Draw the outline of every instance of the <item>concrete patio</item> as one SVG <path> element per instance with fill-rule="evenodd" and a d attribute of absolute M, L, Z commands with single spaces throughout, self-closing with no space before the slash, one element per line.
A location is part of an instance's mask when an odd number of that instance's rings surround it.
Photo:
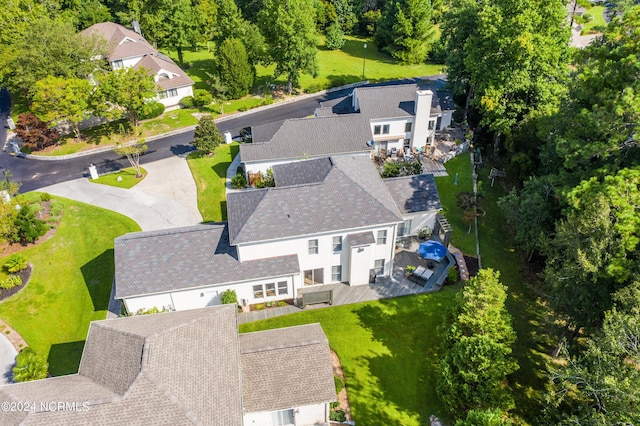
<path fill-rule="evenodd" d="M 298 296 L 305 293 L 333 290 L 333 304 L 321 303 L 310 305 L 303 309 L 296 306 L 286 306 L 242 313 L 238 315 L 238 323 L 246 323 L 302 311 L 363 302 L 438 291 L 446 278 L 449 266 L 455 265 L 455 259 L 448 253 L 446 258 L 440 263 L 435 264 L 434 273 L 426 282 L 424 286 L 419 285 L 406 278 L 404 273 L 406 265 L 427 266 L 427 261 L 415 253 L 407 250 L 398 250 L 396 254 L 391 277 L 378 277 L 375 284 L 352 286 L 342 283 L 308 286 L 301 289 Z"/>

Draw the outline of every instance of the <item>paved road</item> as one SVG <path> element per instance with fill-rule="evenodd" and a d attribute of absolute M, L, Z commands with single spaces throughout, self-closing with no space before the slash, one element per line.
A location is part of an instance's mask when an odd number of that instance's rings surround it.
<path fill-rule="evenodd" d="M 97 164 L 99 172 L 117 169 L 128 166 L 127 161 L 110 152 L 94 154 L 64 161 L 46 161 L 14 157 L 4 152 L 0 152 L 0 166 L 10 171 L 15 181 L 22 182 L 21 193 L 86 176 L 88 172 L 87 168 L 90 163 Z M 233 136 L 237 136 L 242 128 L 264 124 L 287 119 L 305 117 L 313 114 L 314 110 L 321 105 L 326 107 L 333 106 L 344 100 L 351 93 L 352 89 L 346 89 L 273 106 L 267 109 L 250 111 L 236 118 L 227 119 L 217 124 L 221 132 L 231 132 Z M 194 149 L 190 144 L 193 138 L 193 131 L 159 139 L 149 143 L 149 151 L 142 159 L 143 164 L 168 158 L 175 155 L 182 155 Z M 1 91 L 0 96 L 0 141 L 3 141 L 5 119 L 9 112 L 10 100 L 7 91 Z M 376 86 L 391 85 L 415 82 L 415 78 L 373 84 Z M 429 79 L 446 79 L 445 75 L 430 76 Z M 8 112 L 3 116 L 2 111 Z"/>
<path fill-rule="evenodd" d="M 11 172 L 15 181 L 22 182 L 21 192 L 25 192 L 74 179 L 84 176 L 88 173 L 87 168 L 90 163 L 98 164 L 98 170 L 102 172 L 128 166 L 127 161 L 110 152 L 105 152 L 62 161 L 44 161 L 11 156 L 5 152 L 0 153 L 0 165 Z M 304 117 L 312 114 L 322 101 L 322 106 L 330 106 L 336 104 L 348 94 L 350 90 L 336 92 L 285 104 L 265 110 L 249 113 L 237 118 L 229 119 L 219 123 L 218 127 L 223 132 L 231 132 L 234 136 L 239 134 L 240 130 L 245 127 L 264 124 L 289 118 Z M 182 155 L 194 148 L 190 144 L 193 138 L 193 131 L 159 139 L 149 143 L 149 151 L 142 159 L 142 164 L 160 160 L 176 155 Z M 2 106 L 9 101 L 8 94 L 6 98 L 0 97 L 0 111 L 8 110 L 8 106 Z M 2 118 L 0 127 L 4 133 L 5 120 Z"/>

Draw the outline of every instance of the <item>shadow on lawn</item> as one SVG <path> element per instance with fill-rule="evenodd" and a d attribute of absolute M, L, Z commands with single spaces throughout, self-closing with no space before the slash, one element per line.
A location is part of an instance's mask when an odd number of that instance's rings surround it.
<path fill-rule="evenodd" d="M 86 341 L 75 341 L 77 342 L 72 342 L 57 344 L 51 346 L 47 362 L 49 363 L 49 373 L 53 376 L 59 376 L 77 373 L 79 366 L 85 342 Z"/>
<path fill-rule="evenodd" d="M 94 311 L 107 310 L 108 306 L 111 289 L 114 273 L 114 249 L 109 249 L 85 264 L 80 268 L 86 285 L 92 300 Z"/>
<path fill-rule="evenodd" d="M 436 300 L 437 294 L 427 296 L 408 296 L 398 303 L 398 299 L 386 299 L 379 302 L 384 306 L 366 305 L 357 311 L 361 326 L 371 332 L 373 340 L 382 344 L 391 353 L 362 357 L 360 362 L 364 363 L 375 383 L 368 386 L 380 394 L 374 400 L 387 401 L 389 406 L 395 406 L 400 413 L 406 413 L 406 417 L 418 417 L 419 424 L 428 424 L 430 415 L 434 414 L 442 419 L 447 420 L 442 406 L 435 392 L 438 373 L 438 362 L 440 351 L 440 338 L 436 328 L 442 321 L 443 310 L 449 305 L 442 302 L 448 299 Z M 393 424 L 398 422 L 397 418 L 390 419 L 383 406 L 355 401 L 357 418 L 366 419 L 368 424 Z M 358 394 L 365 395 L 371 391 L 358 383 L 347 383 Z"/>

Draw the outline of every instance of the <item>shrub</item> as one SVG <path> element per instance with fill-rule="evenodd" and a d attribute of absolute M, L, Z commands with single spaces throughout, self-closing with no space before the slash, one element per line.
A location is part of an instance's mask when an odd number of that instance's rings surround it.
<path fill-rule="evenodd" d="M 305 92 L 308 93 L 316 93 L 321 91 L 325 89 L 324 85 L 320 83 L 311 83 L 305 88 Z"/>
<path fill-rule="evenodd" d="M 249 111 L 247 110 L 250 109 L 246 106 L 242 106 L 238 108 L 238 111 L 243 112 Z"/>
<path fill-rule="evenodd" d="M 28 243 L 28 242 L 32 243 L 47 232 L 48 228 L 45 222 L 36 218 L 34 213 L 29 206 L 23 206 L 19 211 L 14 222 L 14 233 L 11 239 L 13 242 Z"/>
<path fill-rule="evenodd" d="M 429 59 L 433 62 L 437 64 L 445 64 L 448 54 L 448 50 L 444 42 L 440 39 L 434 43 L 431 50 L 429 54 Z"/>
<path fill-rule="evenodd" d="M 584 13 L 582 16 L 583 19 L 585 23 L 590 22 L 594 19 L 593 15 L 589 13 Z"/>
<path fill-rule="evenodd" d="M 138 118 L 142 120 L 154 118 L 160 116 L 165 110 L 165 105 L 157 101 L 153 101 L 148 103 L 146 103 L 142 108 Z"/>
<path fill-rule="evenodd" d="M 336 22 L 327 28 L 326 35 L 326 45 L 327 49 L 332 50 L 338 50 L 342 48 L 345 43 L 344 34 L 341 28 L 339 23 Z"/>
<path fill-rule="evenodd" d="M 271 96 L 267 96 L 262 100 L 261 105 L 270 105 L 274 103 L 273 97 Z"/>
<path fill-rule="evenodd" d="M 411 265 L 407 265 L 405 268 L 405 273 L 406 275 L 410 275 L 416 270 L 416 266 Z"/>
<path fill-rule="evenodd" d="M 205 154 L 209 154 L 213 153 L 216 147 L 224 142 L 224 139 L 211 116 L 204 116 L 201 117 L 195 130 L 193 145 L 201 152 Z"/>
<path fill-rule="evenodd" d="M 14 254 L 10 256 L 3 266 L 8 272 L 13 273 L 21 271 L 27 267 L 27 263 L 26 259 L 23 255 L 18 253 L 19 254 Z"/>
<path fill-rule="evenodd" d="M 61 215 L 63 211 L 63 207 L 64 207 L 62 203 L 55 201 L 53 201 L 50 206 L 50 215 L 52 216 L 56 216 L 56 217 Z"/>
<path fill-rule="evenodd" d="M 42 202 L 46 202 L 51 200 L 51 195 L 48 193 L 42 193 L 40 197 L 40 198 Z"/>
<path fill-rule="evenodd" d="M 266 173 L 260 173 L 258 178 L 255 183 L 256 188 L 275 187 L 275 181 L 272 169 L 270 168 L 268 169 L 267 169 Z"/>
<path fill-rule="evenodd" d="M 194 101 L 193 105 L 197 107 L 202 107 L 211 104 L 211 103 L 213 99 L 212 95 L 206 90 L 202 89 L 196 89 L 194 92 L 194 98 L 193 96 Z"/>
<path fill-rule="evenodd" d="M 159 313 L 163 312 L 167 312 L 165 308 L 161 309 L 155 306 L 153 307 L 145 310 L 144 308 L 140 308 L 140 309 L 136 311 L 135 315 L 146 315 Z"/>
<path fill-rule="evenodd" d="M 344 410 L 338 410 L 334 411 L 330 411 L 330 420 L 332 421 L 341 422 L 345 422 L 346 420 L 346 414 Z"/>
<path fill-rule="evenodd" d="M 247 185 L 246 179 L 244 175 L 245 174 L 239 173 L 233 177 L 231 181 L 231 185 L 233 189 L 241 189 L 246 187 Z"/>
<path fill-rule="evenodd" d="M 453 267 L 450 267 L 447 274 L 447 278 L 450 283 L 453 284 L 457 283 L 459 279 L 459 274 L 457 269 Z"/>
<path fill-rule="evenodd" d="M 345 385 L 344 381 L 339 377 L 334 375 L 334 382 L 336 390 L 336 394 L 338 394 L 344 389 Z"/>
<path fill-rule="evenodd" d="M 20 276 L 16 275 L 11 275 L 6 278 L 5 279 L 0 281 L 0 288 L 5 289 L 10 289 L 23 284 L 22 279 Z"/>
<path fill-rule="evenodd" d="M 421 239 L 425 239 L 431 236 L 432 232 L 432 231 L 429 227 L 425 227 L 421 229 L 418 232 L 417 236 Z"/>
<path fill-rule="evenodd" d="M 48 127 L 48 125 L 33 114 L 29 113 L 19 114 L 16 126 L 16 133 L 23 143 L 23 148 L 31 152 L 40 150 L 55 144 L 59 138 L 59 134 L 55 130 Z"/>
<path fill-rule="evenodd" d="M 195 100 L 193 96 L 187 96 L 182 98 L 179 102 L 180 107 L 186 109 L 193 108 L 195 103 Z"/>
<path fill-rule="evenodd" d="M 221 296 L 221 303 L 224 304 L 237 304 L 238 302 L 236 291 L 231 289 L 227 289 L 229 290 L 224 291 Z"/>
<path fill-rule="evenodd" d="M 13 369 L 13 380 L 17 382 L 23 382 L 47 378 L 48 373 L 48 364 L 45 359 L 41 357 L 30 347 L 26 347 L 16 356 L 16 364 Z"/>

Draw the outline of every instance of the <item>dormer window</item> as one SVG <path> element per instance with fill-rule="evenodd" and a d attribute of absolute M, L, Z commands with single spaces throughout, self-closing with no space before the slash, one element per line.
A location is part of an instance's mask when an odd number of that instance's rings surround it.
<path fill-rule="evenodd" d="M 123 60 L 119 59 L 121 60 L 116 60 L 112 62 L 112 66 L 114 70 L 122 69 L 124 65 L 123 64 Z"/>

